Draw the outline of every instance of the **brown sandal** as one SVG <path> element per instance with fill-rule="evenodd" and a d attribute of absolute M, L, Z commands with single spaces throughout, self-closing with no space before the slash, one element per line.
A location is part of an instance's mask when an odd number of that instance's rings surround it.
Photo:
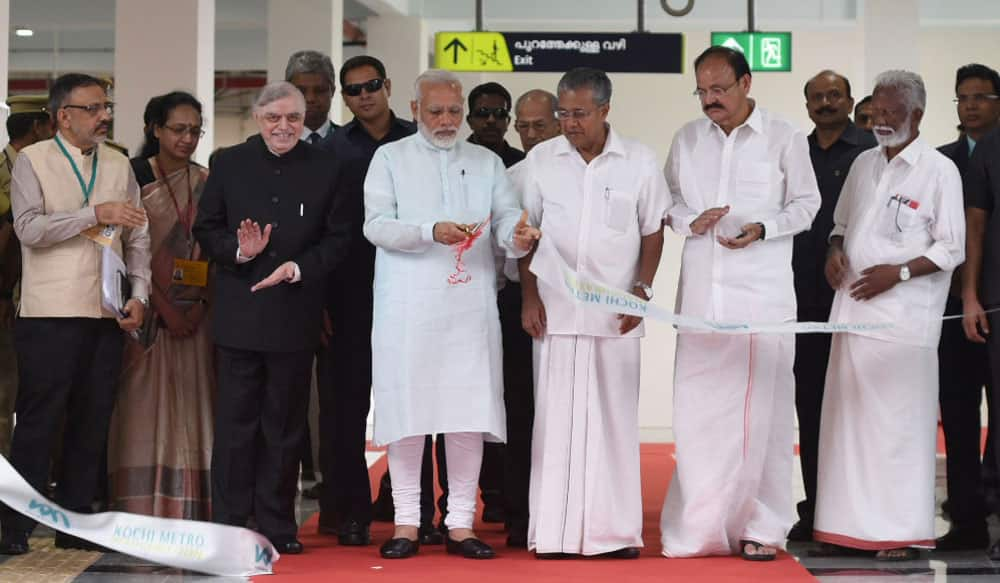
<path fill-rule="evenodd" d="M 918 549 L 911 547 L 901 547 L 903 548 L 885 549 L 878 551 L 875 555 L 875 560 L 880 561 L 894 562 L 903 561 L 910 561 L 919 559 L 919 553 Z"/>

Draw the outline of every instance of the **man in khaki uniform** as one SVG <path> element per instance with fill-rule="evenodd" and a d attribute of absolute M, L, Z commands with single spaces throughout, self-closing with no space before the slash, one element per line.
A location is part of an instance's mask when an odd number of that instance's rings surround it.
<path fill-rule="evenodd" d="M 20 248 L 14 234 L 10 209 L 10 187 L 13 165 L 18 153 L 22 148 L 44 139 L 50 139 L 53 134 L 52 121 L 47 109 L 47 95 L 21 95 L 8 98 L 10 114 L 6 124 L 10 141 L 0 154 L 0 452 L 5 456 L 9 455 L 10 439 L 13 426 L 13 413 L 16 390 L 16 360 L 13 345 L 13 319 L 15 311 L 15 293 L 20 274 Z"/>
<path fill-rule="evenodd" d="M 122 357 L 124 331 L 135 331 L 142 322 L 150 283 L 150 242 L 146 215 L 141 207 L 140 192 L 127 158 L 103 143 L 107 137 L 113 107 L 100 80 L 76 73 L 60 76 L 52 85 L 48 106 L 58 128 L 55 136 L 22 149 L 13 167 L 11 187 L 12 222 L 22 248 L 22 284 L 15 329 L 18 365 L 17 424 L 12 437 L 10 463 L 35 490 L 43 492 L 49 471 L 49 456 L 62 415 L 66 418 L 61 461 L 55 471 L 59 478 L 54 501 L 73 512 L 89 512 L 98 488 Z M 36 522 L 12 509 L 0 506 L 0 554 L 22 554 L 28 551 L 28 537 Z M 124 306 L 103 306 L 101 263 L 114 255 L 124 261 L 131 289 Z M 54 543 L 59 548 L 94 548 L 90 543 L 59 532 Z"/>

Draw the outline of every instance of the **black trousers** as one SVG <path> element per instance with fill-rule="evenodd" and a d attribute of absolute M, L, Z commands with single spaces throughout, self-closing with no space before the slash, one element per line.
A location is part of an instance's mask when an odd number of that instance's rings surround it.
<path fill-rule="evenodd" d="M 981 427 L 980 408 L 984 385 L 989 385 L 989 364 L 986 346 L 968 341 L 964 333 L 961 319 L 944 320 L 938 351 L 939 359 L 939 399 L 946 451 L 947 489 L 951 520 L 954 526 L 984 526 L 987 514 L 985 505 L 980 451 L 981 439 Z M 962 314 L 962 301 L 949 295 L 945 315 Z"/>
<path fill-rule="evenodd" d="M 820 423 L 826 373 L 830 354 L 832 338 L 830 334 L 797 334 L 795 338 L 796 348 L 793 368 L 795 379 L 795 403 L 799 426 L 800 460 L 806 498 L 797 505 L 800 520 L 810 525 L 813 521 L 816 500 L 817 478 L 817 465 Z M 829 321 L 830 307 L 800 307 L 798 311 L 798 321 Z"/>
<path fill-rule="evenodd" d="M 334 331 L 330 343 L 317 358 L 317 375 L 319 395 L 320 469 L 324 480 L 320 501 L 322 525 L 335 527 L 343 522 L 354 521 L 366 525 L 372 521 L 372 496 L 365 453 L 367 420 L 370 407 L 372 376 L 372 359 L 371 340 L 373 304 L 372 290 L 370 286 L 363 289 L 333 289 L 328 307 Z"/>
<path fill-rule="evenodd" d="M 218 390 L 215 411 L 215 435 L 211 467 L 213 518 L 218 523 L 245 526 L 249 517 L 254 516 L 261 533 L 276 543 L 289 542 L 297 533 L 294 505 L 303 432 L 307 431 L 307 412 L 313 351 L 279 352 L 260 352 L 217 346 Z"/>
<path fill-rule="evenodd" d="M 55 473 L 58 485 L 54 500 L 60 505 L 75 512 L 89 512 L 102 482 L 99 474 L 105 465 L 108 431 L 120 376 L 124 335 L 114 320 L 90 318 L 17 318 L 15 325 L 15 344 L 18 362 L 18 392 L 15 404 L 17 424 L 13 433 L 10 462 L 35 490 L 45 492 L 49 475 L 52 446 L 59 433 L 61 419 L 66 416 L 61 458 Z M 31 532 L 36 522 L 3 506 L 0 520 L 3 530 L 9 532 Z"/>

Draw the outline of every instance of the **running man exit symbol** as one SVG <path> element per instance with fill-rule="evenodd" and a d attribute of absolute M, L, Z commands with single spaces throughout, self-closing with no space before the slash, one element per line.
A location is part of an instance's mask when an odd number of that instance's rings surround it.
<path fill-rule="evenodd" d="M 784 65 L 782 61 L 782 39 L 779 37 L 770 38 L 766 37 L 761 39 L 760 50 L 761 48 L 761 63 L 762 68 L 782 68 Z"/>

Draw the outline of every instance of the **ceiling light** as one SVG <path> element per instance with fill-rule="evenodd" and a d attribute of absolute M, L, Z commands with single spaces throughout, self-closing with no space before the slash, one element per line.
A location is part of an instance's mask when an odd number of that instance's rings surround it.
<path fill-rule="evenodd" d="M 27 28 L 16 28 L 14 32 L 16 36 L 21 37 L 32 37 L 34 34 L 34 30 Z"/>

